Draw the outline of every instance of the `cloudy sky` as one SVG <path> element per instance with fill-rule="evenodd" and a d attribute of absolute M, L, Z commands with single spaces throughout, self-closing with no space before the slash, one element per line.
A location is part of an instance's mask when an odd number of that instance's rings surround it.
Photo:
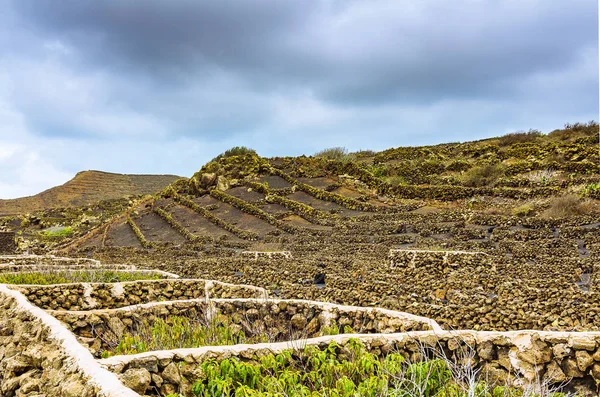
<path fill-rule="evenodd" d="M 0 0 L 0 199 L 28 195 L 67 181 L 79 170 L 94 169 L 126 173 L 167 173 L 189 176 L 211 158 L 230 147 L 246 144 L 265 156 L 311 154 L 326 147 L 344 146 L 351 150 L 372 149 L 476 139 L 534 128 L 547 132 L 571 122 L 598 120 L 598 4 L 596 0 L 459 0 L 389 0 L 344 1 L 340 0 L 104 0 Z"/>

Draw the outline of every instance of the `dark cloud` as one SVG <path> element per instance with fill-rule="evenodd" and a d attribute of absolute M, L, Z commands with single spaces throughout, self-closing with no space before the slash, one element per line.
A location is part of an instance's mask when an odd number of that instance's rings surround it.
<path fill-rule="evenodd" d="M 344 145 L 351 150 L 477 139 L 530 128 L 548 131 L 570 122 L 598 119 L 598 4 L 588 0 L 475 0 L 449 1 L 235 0 L 117 0 L 0 0 L 0 167 L 19 168 L 12 176 L 0 175 L 0 191 L 22 192 L 20 185 L 44 187 L 32 176 L 40 169 L 53 176 L 48 184 L 80 170 L 93 168 L 124 172 L 157 172 L 190 175 L 206 161 L 232 145 L 248 145 L 265 155 L 309 154 L 325 147 Z M 15 167 L 17 159 L 27 156 L 26 167 Z"/>
<path fill-rule="evenodd" d="M 51 0 L 19 0 L 15 3 L 20 14 L 46 35 L 64 40 L 78 49 L 91 66 L 112 69 L 127 68 L 129 73 L 154 74 L 162 85 L 188 84 L 189 80 L 210 79 L 216 73 L 228 73 L 242 81 L 246 88 L 261 91 L 283 91 L 308 87 L 320 98 L 333 102 L 371 105 L 394 101 L 409 103 L 420 101 L 428 102 L 453 97 L 495 97 L 512 95 L 519 79 L 540 71 L 566 67 L 583 48 L 597 47 L 597 6 L 586 0 L 549 2 L 473 1 L 450 3 L 444 1 L 404 2 L 354 2 L 350 3 L 290 1 L 197 1 L 123 0 L 116 2 L 81 1 L 56 2 Z"/>

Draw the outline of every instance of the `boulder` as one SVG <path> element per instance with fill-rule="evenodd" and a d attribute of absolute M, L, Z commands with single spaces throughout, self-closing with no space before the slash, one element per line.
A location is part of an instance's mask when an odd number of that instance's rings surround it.
<path fill-rule="evenodd" d="M 175 385 L 178 385 L 181 381 L 181 376 L 179 370 L 177 366 L 174 362 L 172 362 L 168 365 L 167 365 L 163 371 L 161 376 L 165 381 Z"/>
<path fill-rule="evenodd" d="M 200 187 L 205 189 L 209 187 L 210 186 L 214 185 L 217 179 L 217 175 L 214 173 L 205 173 L 201 175 L 199 183 Z"/>
<path fill-rule="evenodd" d="M 228 180 L 223 176 L 219 175 L 217 178 L 216 188 L 219 190 L 224 191 L 228 190 L 230 188 L 230 184 Z"/>
<path fill-rule="evenodd" d="M 151 382 L 151 375 L 149 371 L 144 368 L 131 368 L 126 371 L 122 374 L 119 377 L 123 384 L 138 393 L 144 395 Z"/>

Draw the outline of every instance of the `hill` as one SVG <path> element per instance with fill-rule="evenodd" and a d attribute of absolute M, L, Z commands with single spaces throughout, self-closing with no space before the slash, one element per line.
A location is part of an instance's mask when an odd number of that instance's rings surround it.
<path fill-rule="evenodd" d="M 251 149 L 235 148 L 215 158 L 189 179 L 178 180 L 155 195 L 134 200 L 120 213 L 88 232 L 82 232 L 43 249 L 78 256 L 91 256 L 111 263 L 136 263 L 193 277 L 262 286 L 281 298 L 302 298 L 365 306 L 380 306 L 433 318 L 445 327 L 496 330 L 533 329 L 600 330 L 600 311 L 582 311 L 581 305 L 592 307 L 600 300 L 600 228 L 600 155 L 598 145 L 598 124 L 577 124 L 548 134 L 532 131 L 479 141 L 420 147 L 400 147 L 378 152 L 347 153 L 342 149 L 325 150 L 316 156 L 262 158 Z"/>
<path fill-rule="evenodd" d="M 84 171 L 78 173 L 74 178 L 62 185 L 54 187 L 33 196 L 14 199 L 0 200 L 0 216 L 27 213 L 51 208 L 64 207 L 84 206 L 98 201 L 115 199 L 135 195 L 154 193 L 168 185 L 180 177 L 172 175 L 144 175 L 120 174 L 97 171 Z"/>

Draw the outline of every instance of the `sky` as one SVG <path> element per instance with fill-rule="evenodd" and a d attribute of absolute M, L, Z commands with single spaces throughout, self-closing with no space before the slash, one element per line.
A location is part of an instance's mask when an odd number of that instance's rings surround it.
<path fill-rule="evenodd" d="M 69 180 L 79 171 L 91 169 L 123 173 L 154 173 L 190 176 L 214 156 L 233 146 L 250 146 L 264 156 L 309 155 L 327 147 L 342 146 L 352 151 L 473 140 L 533 128 L 547 133 L 568 123 L 598 120 L 598 2 L 594 0 L 389 0 L 218 0 L 0 0 L 0 199 L 31 195 Z"/>

